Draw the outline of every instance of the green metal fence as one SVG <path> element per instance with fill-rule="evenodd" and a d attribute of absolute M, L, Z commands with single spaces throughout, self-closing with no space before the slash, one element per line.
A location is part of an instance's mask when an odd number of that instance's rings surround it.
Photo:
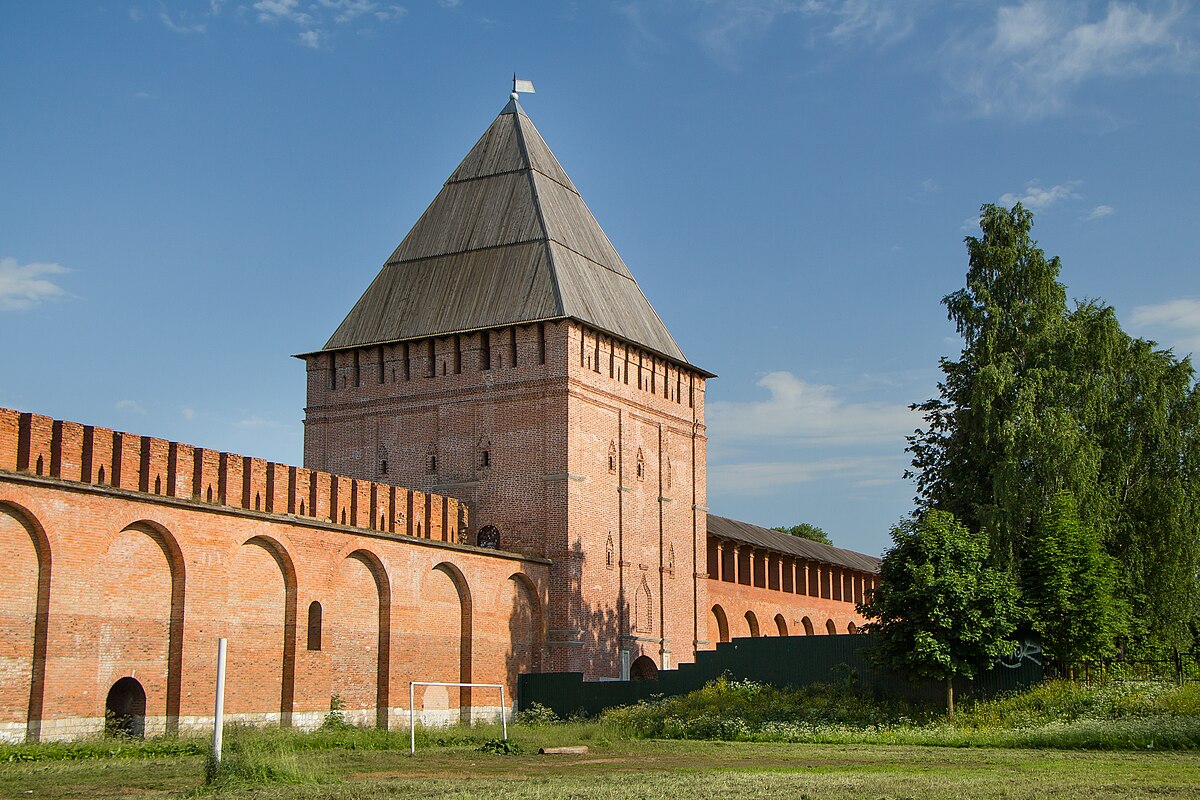
<path fill-rule="evenodd" d="M 693 691 L 723 674 L 737 680 L 751 680 L 780 687 L 801 687 L 815 683 L 841 683 L 851 679 L 856 690 L 883 696 L 939 702 L 946 696 L 944 684 L 919 681 L 905 675 L 880 669 L 867 656 L 875 638 L 868 633 L 825 636 L 740 638 L 717 646 L 716 650 L 699 652 L 696 662 L 681 664 L 677 669 L 660 671 L 657 680 L 631 681 L 584 681 L 582 672 L 523 674 L 518 677 L 517 710 L 524 710 L 536 703 L 551 709 L 562 718 L 574 715 L 592 716 L 609 707 L 632 704 L 658 696 L 675 696 Z M 1005 659 L 973 681 L 960 680 L 955 683 L 956 695 L 967 697 L 987 697 L 1028 687 L 1044 678 L 1038 646 L 1026 642 L 1011 658 Z"/>

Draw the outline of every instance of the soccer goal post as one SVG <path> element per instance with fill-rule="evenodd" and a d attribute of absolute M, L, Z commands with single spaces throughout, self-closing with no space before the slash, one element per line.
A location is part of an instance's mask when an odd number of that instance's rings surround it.
<path fill-rule="evenodd" d="M 430 687 L 473 688 L 484 688 L 499 689 L 500 695 L 500 705 L 503 739 L 507 741 L 507 711 L 505 701 L 504 684 L 438 682 L 432 681 L 410 681 L 409 702 L 410 748 L 410 756 L 415 755 L 415 686 Z"/>

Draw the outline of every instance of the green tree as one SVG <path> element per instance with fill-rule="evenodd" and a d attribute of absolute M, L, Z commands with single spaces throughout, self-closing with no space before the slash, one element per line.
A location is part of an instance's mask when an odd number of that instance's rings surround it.
<path fill-rule="evenodd" d="M 1123 332 L 1111 308 L 1091 301 L 1068 310 L 1058 259 L 1047 259 L 1031 236 L 1033 216 L 1018 204 L 1010 210 L 986 204 L 981 213 L 982 236 L 966 238 L 969 261 L 965 287 L 942 299 L 964 342 L 958 359 L 943 359 L 939 396 L 917 406 L 926 422 L 909 440 L 919 510 L 935 508 L 949 511 L 989 538 L 992 564 L 1024 583 L 1035 573 L 1027 563 L 1041 533 L 1035 526 L 1055 493 L 1068 490 L 1078 501 L 1082 525 L 1098 535 L 1107 552 L 1118 560 L 1118 593 L 1133 609 L 1124 634 L 1151 647 L 1180 646 L 1197 614 L 1197 575 L 1200 557 L 1200 399 L 1190 362 Z"/>
<path fill-rule="evenodd" d="M 809 540 L 832 546 L 833 543 L 826 532 L 819 527 L 808 523 L 802 523 L 789 527 L 775 527 L 773 530 Z"/>
<path fill-rule="evenodd" d="M 893 546 L 884 554 L 880 568 L 880 582 L 867 601 L 858 605 L 859 613 L 870 621 L 865 629 L 879 634 L 874 656 L 878 662 L 893 669 L 910 671 L 921 678 L 946 682 L 948 714 L 954 715 L 953 681 L 957 676 L 972 679 L 982 670 L 990 669 L 998 657 L 1012 651 L 1015 610 L 1014 591 L 1005 574 L 988 566 L 987 538 L 973 534 L 949 512 L 930 509 L 914 520 L 904 520 L 892 528 Z"/>
<path fill-rule="evenodd" d="M 1114 654 L 1124 615 L 1123 606 L 1114 595 L 1116 570 L 1112 559 L 1105 551 L 1095 531 L 1081 522 L 1074 497 L 1069 492 L 1059 492 L 1053 496 L 1037 527 L 1038 534 L 1033 542 L 1027 600 L 1033 629 L 1041 639 L 1044 650 L 1058 663 L 1068 667 L 1087 658 L 1106 657 Z"/>

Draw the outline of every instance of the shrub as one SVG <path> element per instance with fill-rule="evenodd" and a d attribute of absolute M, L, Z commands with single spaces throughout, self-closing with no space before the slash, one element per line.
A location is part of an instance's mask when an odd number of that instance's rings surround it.
<path fill-rule="evenodd" d="M 535 702 L 526 709 L 515 715 L 514 722 L 518 724 L 529 725 L 540 725 L 555 724 L 561 722 L 553 710 L 539 703 Z"/>

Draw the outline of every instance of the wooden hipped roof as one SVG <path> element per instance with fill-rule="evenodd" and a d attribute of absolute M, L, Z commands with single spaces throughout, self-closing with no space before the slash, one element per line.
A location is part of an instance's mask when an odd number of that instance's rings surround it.
<path fill-rule="evenodd" d="M 515 98 L 511 101 L 467 155 L 323 348 L 332 350 L 537 321 L 571 318 L 683 364 L 689 364 L 570 180 Z"/>

